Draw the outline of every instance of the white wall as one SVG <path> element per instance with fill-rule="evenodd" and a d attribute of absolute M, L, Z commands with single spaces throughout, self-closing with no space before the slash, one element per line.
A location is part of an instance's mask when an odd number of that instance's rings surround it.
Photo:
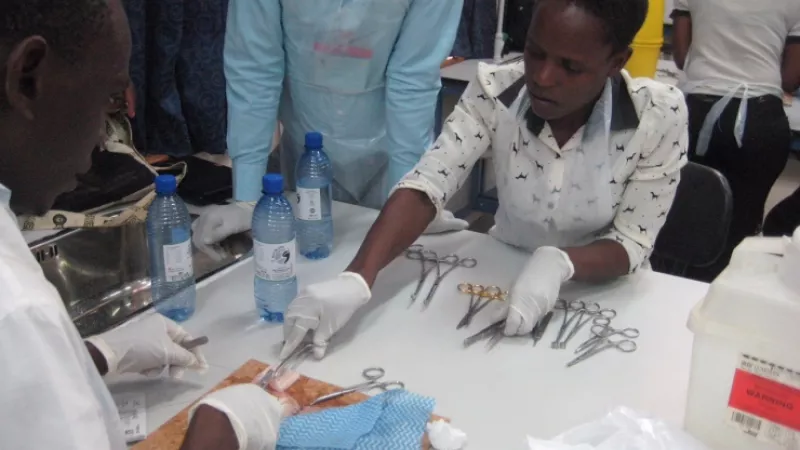
<path fill-rule="evenodd" d="M 671 18 L 669 17 L 671 13 L 674 8 L 674 0 L 665 0 L 665 11 L 664 22 L 667 24 L 671 24 L 672 22 Z"/>

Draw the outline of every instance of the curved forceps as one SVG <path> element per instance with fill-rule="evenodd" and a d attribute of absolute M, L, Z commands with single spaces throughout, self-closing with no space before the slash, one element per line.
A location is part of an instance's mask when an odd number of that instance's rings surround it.
<path fill-rule="evenodd" d="M 551 348 L 556 349 L 560 349 L 560 343 L 572 322 L 577 316 L 577 311 L 587 308 L 585 302 L 577 300 L 575 300 L 568 302 L 565 300 L 558 300 L 554 309 L 562 309 L 564 313 L 562 324 L 557 337 L 556 340 L 551 343 Z M 569 311 L 576 311 L 576 313 L 569 317 Z"/>
<path fill-rule="evenodd" d="M 594 336 L 579 346 L 575 352 L 576 354 L 593 348 L 599 345 L 613 336 L 620 336 L 628 340 L 632 340 L 638 338 L 640 334 L 639 330 L 635 328 L 628 328 L 617 330 L 612 328 L 606 324 L 596 324 L 598 317 L 595 321 L 595 325 L 592 326 L 591 331 Z"/>
<path fill-rule="evenodd" d="M 409 247 L 405 253 L 407 259 L 420 261 L 421 266 L 420 277 L 416 287 L 411 296 L 411 304 L 413 304 L 417 298 L 429 274 L 438 264 L 438 255 L 433 251 L 424 249 L 423 245 L 415 244 Z M 435 264 L 428 265 L 427 262 L 432 262 Z"/>
<path fill-rule="evenodd" d="M 602 317 L 610 321 L 615 318 L 617 314 L 615 310 L 611 309 L 601 309 L 598 303 L 594 303 L 594 308 L 584 308 L 580 313 L 580 315 L 572 330 L 569 334 L 560 344 L 560 348 L 564 349 L 569 341 L 576 336 L 579 331 L 591 321 L 599 317 Z M 586 315 L 590 316 L 585 319 L 583 317 Z"/>
<path fill-rule="evenodd" d="M 406 386 L 401 381 L 394 381 L 384 382 L 378 381 L 385 376 L 385 369 L 378 367 L 374 367 L 363 370 L 362 375 L 367 381 L 341 390 L 318 398 L 308 406 L 312 406 L 338 398 L 345 395 L 356 392 L 365 392 L 376 388 L 385 391 L 396 389 L 402 389 Z"/>

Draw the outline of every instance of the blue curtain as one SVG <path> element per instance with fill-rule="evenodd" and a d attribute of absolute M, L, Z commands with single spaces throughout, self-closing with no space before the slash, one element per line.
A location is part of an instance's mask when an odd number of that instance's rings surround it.
<path fill-rule="evenodd" d="M 136 117 L 133 121 L 135 145 L 141 152 L 184 157 L 199 152 L 224 153 L 227 121 L 226 112 L 225 84 L 222 59 L 228 0 L 123 0 L 130 23 L 132 36 L 131 77 L 137 93 Z"/>
<path fill-rule="evenodd" d="M 492 58 L 494 37 L 497 27 L 497 22 L 496 0 L 464 0 L 461 19 L 452 53 L 453 56 L 475 59 Z"/>

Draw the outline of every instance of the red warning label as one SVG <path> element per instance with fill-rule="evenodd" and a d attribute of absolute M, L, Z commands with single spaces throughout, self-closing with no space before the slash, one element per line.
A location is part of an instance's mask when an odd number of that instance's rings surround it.
<path fill-rule="evenodd" d="M 800 390 L 788 385 L 762 377 L 741 369 L 736 369 L 729 402 L 729 407 L 789 428 L 796 431 L 800 431 Z"/>

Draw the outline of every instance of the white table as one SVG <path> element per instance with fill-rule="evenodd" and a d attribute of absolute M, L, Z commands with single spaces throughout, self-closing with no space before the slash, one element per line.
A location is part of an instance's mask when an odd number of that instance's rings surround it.
<path fill-rule="evenodd" d="M 299 369 L 306 375 L 345 386 L 360 381 L 363 368 L 381 365 L 389 378 L 402 380 L 414 392 L 437 398 L 436 413 L 449 417 L 468 434 L 471 450 L 526 449 L 526 434 L 549 438 L 571 427 L 599 417 L 618 404 L 653 413 L 676 424 L 682 424 L 688 382 L 692 336 L 685 326 L 690 309 L 708 291 L 705 284 L 648 272 L 602 286 L 567 286 L 561 294 L 566 298 L 596 302 L 619 311 L 615 324 L 640 328 L 639 350 L 631 355 L 610 351 L 567 370 L 564 366 L 573 353 L 548 348 L 560 323 L 554 322 L 537 348 L 533 348 L 530 339 L 506 340 L 487 353 L 481 343 L 463 350 L 461 340 L 487 324 L 489 313 L 481 313 L 469 329 L 456 331 L 455 326 L 466 310 L 467 298 L 457 292 L 456 285 L 462 281 L 509 286 L 527 256 L 482 234 L 462 232 L 445 236 L 423 238 L 420 242 L 443 253 L 452 252 L 479 259 L 477 269 L 459 269 L 445 279 L 429 310 L 422 312 L 419 304 L 409 309 L 409 296 L 419 275 L 419 263 L 400 258 L 381 274 L 374 290 L 374 301 L 341 332 L 335 347 L 322 362 L 305 362 Z M 211 342 L 203 349 L 212 369 L 204 375 L 190 374 L 182 381 L 156 381 L 128 378 L 111 381 L 112 392 L 146 392 L 148 428 L 151 432 L 250 358 L 276 363 L 282 327 L 258 322 L 254 308 L 252 262 L 248 260 L 198 285 L 198 312 L 184 325 L 195 335 L 207 335 Z M 373 210 L 337 203 L 334 209 L 336 232 L 335 251 L 329 259 L 315 262 L 301 261 L 297 274 L 303 284 L 321 281 L 337 274 L 351 260 L 377 213 Z M 584 330 L 571 344 L 572 349 L 589 333 Z"/>

